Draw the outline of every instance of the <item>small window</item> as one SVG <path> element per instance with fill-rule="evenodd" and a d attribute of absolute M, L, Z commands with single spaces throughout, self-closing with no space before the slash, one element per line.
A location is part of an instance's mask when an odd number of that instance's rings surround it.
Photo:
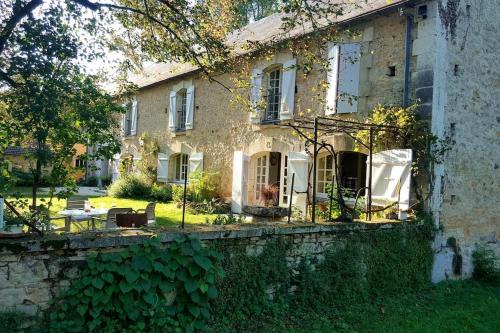
<path fill-rule="evenodd" d="M 327 195 L 327 184 L 330 184 L 332 180 L 333 170 L 333 155 L 327 155 L 318 159 L 317 172 L 317 194 L 323 195 Z"/>
<path fill-rule="evenodd" d="M 175 156 L 174 160 L 175 166 L 175 170 L 174 181 L 184 181 L 186 178 L 188 170 L 188 155 L 186 154 L 179 154 Z"/>
<path fill-rule="evenodd" d="M 274 122 L 279 120 L 280 109 L 281 93 L 281 78 L 282 72 L 281 68 L 275 68 L 268 72 L 267 77 L 267 92 L 266 99 L 267 105 L 266 110 L 263 117 L 263 122 Z"/>
<path fill-rule="evenodd" d="M 78 168 L 85 168 L 86 166 L 86 160 L 81 158 L 76 158 L 75 161 L 75 167 Z"/>
<path fill-rule="evenodd" d="M 183 131 L 186 129 L 185 125 L 186 121 L 186 117 L 187 97 L 187 90 L 185 89 L 181 89 L 181 90 L 177 92 L 176 113 L 176 130 L 179 131 Z"/>
<path fill-rule="evenodd" d="M 124 134 L 127 136 L 131 135 L 132 123 L 132 103 L 128 103 L 126 106 L 126 112 L 124 116 L 125 117 L 124 130 Z"/>

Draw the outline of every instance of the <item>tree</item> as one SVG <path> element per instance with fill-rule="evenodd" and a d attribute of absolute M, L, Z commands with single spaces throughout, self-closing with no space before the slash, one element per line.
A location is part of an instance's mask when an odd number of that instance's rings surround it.
<path fill-rule="evenodd" d="M 13 36 L 23 22 L 30 22 L 55 10 L 62 10 L 68 18 L 67 34 L 76 29 L 84 30 L 92 39 L 93 47 L 102 46 L 106 49 L 121 50 L 128 56 L 122 68 L 130 69 L 131 64 L 139 64 L 146 60 L 158 62 L 189 62 L 199 67 L 211 80 L 215 80 L 211 73 L 222 70 L 228 70 L 227 61 L 233 57 L 232 47 L 226 43 L 226 38 L 229 33 L 246 22 L 250 15 L 257 19 L 276 11 L 283 13 L 282 21 L 283 34 L 298 25 L 310 24 L 315 27 L 325 26 L 334 17 L 342 12 L 344 1 L 316 0 L 206 0 L 202 1 L 180 0 L 94 0 L 67 0 L 63 1 L 45 0 L 7 0 L 0 4 L 0 17 L 2 21 L 0 28 L 0 80 L 11 86 L 16 84 L 16 80 L 8 70 L 9 64 L 7 60 L 18 48 Z"/>
<path fill-rule="evenodd" d="M 123 111 L 116 103 L 115 98 L 98 87 L 98 77 L 85 74 L 80 68 L 78 54 L 81 44 L 73 33 L 68 32 L 63 10 L 56 6 L 39 18 L 33 18 L 20 24 L 10 36 L 12 45 L 16 45 L 16 50 L 9 49 L 9 59 L 2 62 L 8 65 L 6 72 L 14 83 L 0 92 L 0 146 L 14 145 L 33 148 L 26 153 L 26 157 L 36 161 L 33 169 L 32 206 L 36 206 L 37 192 L 44 167 L 50 169 L 49 177 L 53 195 L 55 185 L 64 184 L 70 191 L 75 185 L 70 176 L 71 170 L 69 163 L 75 153 L 74 148 L 75 144 L 93 145 L 97 147 L 90 158 L 109 157 L 119 150 L 119 142 L 116 137 L 117 119 L 116 115 Z"/>

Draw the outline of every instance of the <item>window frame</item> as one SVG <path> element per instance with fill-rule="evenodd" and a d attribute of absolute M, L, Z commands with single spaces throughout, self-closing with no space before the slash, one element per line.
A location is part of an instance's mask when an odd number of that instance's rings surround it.
<path fill-rule="evenodd" d="M 178 132 L 186 131 L 187 109 L 187 90 L 186 88 L 182 88 L 176 92 L 176 98 L 175 123 L 175 131 Z"/>
<path fill-rule="evenodd" d="M 184 182 L 188 174 L 189 170 L 189 155 L 187 154 L 180 153 L 174 156 L 174 170 L 172 182 Z"/>
<path fill-rule="evenodd" d="M 276 65 L 271 67 L 264 71 L 266 78 L 266 94 L 264 97 L 266 101 L 266 107 L 263 113 L 261 123 L 274 123 L 280 121 L 281 105 L 281 99 L 283 82 L 283 69 L 281 65 Z"/>
<path fill-rule="evenodd" d="M 333 155 L 329 154 L 318 157 L 318 166 L 316 176 L 317 176 L 316 183 L 316 196 L 324 198 L 328 197 L 328 193 L 326 192 L 327 184 L 331 183 L 331 177 L 334 172 L 334 166 Z M 330 168 L 328 166 L 328 159 L 331 159 L 331 163 Z M 328 177 L 328 172 L 330 172 L 330 177 Z M 323 191 L 320 191 L 321 187 L 323 187 Z M 320 179 L 320 175 L 323 177 Z"/>

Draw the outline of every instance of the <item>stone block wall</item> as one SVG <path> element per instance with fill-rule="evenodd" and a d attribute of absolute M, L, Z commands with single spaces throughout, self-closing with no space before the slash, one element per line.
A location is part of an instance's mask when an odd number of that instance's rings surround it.
<path fill-rule="evenodd" d="M 20 241 L 0 241 L 0 312 L 16 311 L 34 315 L 49 307 L 49 301 L 70 285 L 72 279 L 77 278 L 85 259 L 90 253 L 114 251 L 119 251 L 129 245 L 140 244 L 153 235 L 144 231 L 129 234 L 109 233 L 104 235 L 95 233 L 65 236 L 56 239 L 52 238 Z M 206 246 L 215 241 L 224 243 L 230 247 L 243 247 L 248 256 L 255 256 L 260 254 L 267 243 L 278 239 L 292 243 L 286 259 L 292 268 L 307 258 L 319 263 L 325 258 L 325 254 L 329 247 L 343 241 L 343 235 L 358 232 L 378 232 L 403 226 L 394 224 L 377 224 L 353 223 L 347 224 L 323 225 L 251 227 L 241 227 L 237 229 L 216 229 L 190 233 L 199 237 Z M 180 232 L 157 233 L 159 239 L 168 245 Z"/>

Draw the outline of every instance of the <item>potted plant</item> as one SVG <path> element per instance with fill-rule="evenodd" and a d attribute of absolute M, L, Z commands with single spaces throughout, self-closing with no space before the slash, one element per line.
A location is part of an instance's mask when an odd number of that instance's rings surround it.
<path fill-rule="evenodd" d="M 4 219 L 4 226 L 1 232 L 5 234 L 22 234 L 24 225 L 21 217 L 19 217 L 9 214 L 5 214 Z"/>

